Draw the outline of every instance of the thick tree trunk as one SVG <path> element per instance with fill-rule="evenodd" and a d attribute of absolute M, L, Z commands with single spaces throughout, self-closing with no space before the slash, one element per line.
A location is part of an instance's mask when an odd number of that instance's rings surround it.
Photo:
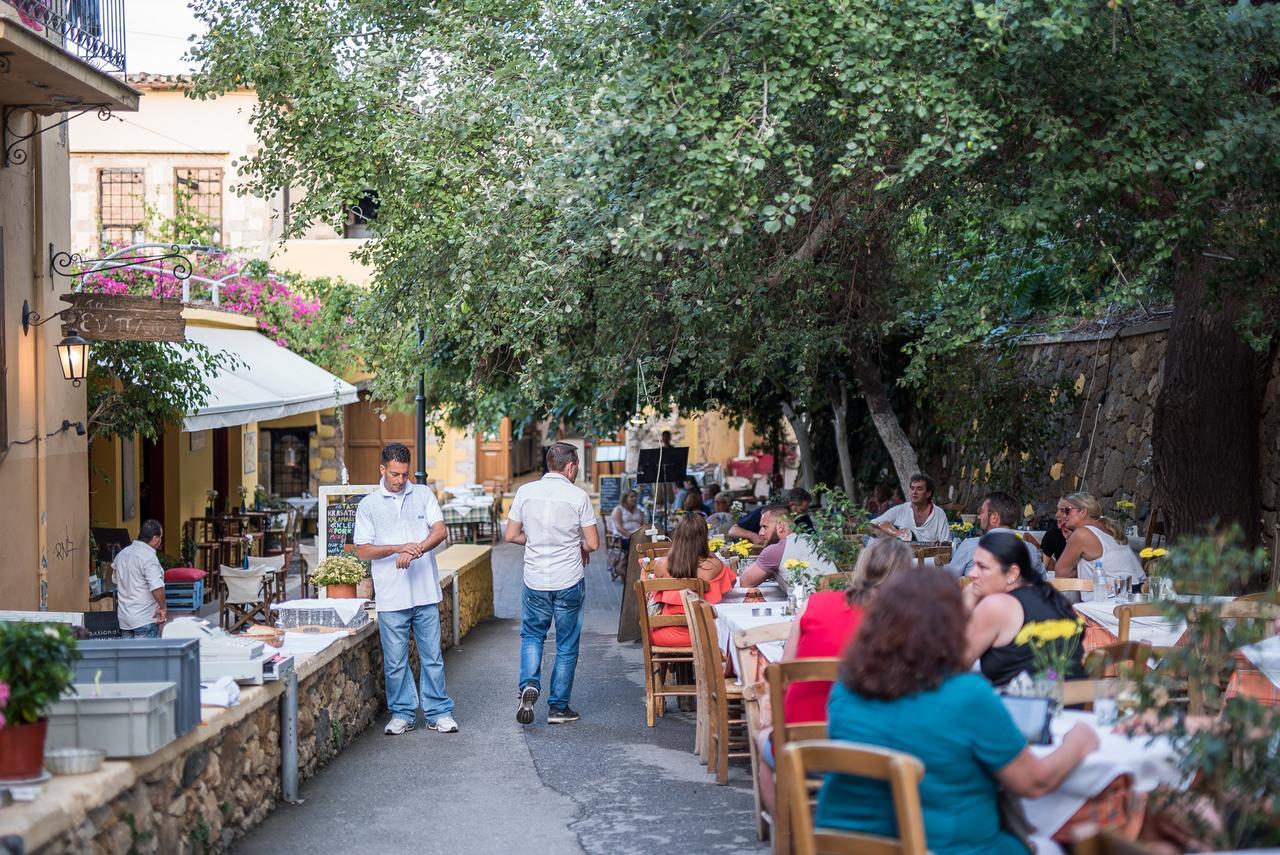
<path fill-rule="evenodd" d="M 854 480 L 852 463 L 848 443 L 847 409 L 848 405 L 848 390 L 843 378 L 836 378 L 831 381 L 830 395 L 832 403 L 834 433 L 844 491 L 849 496 L 854 496 Z"/>
<path fill-rule="evenodd" d="M 808 416 L 798 411 L 792 403 L 784 402 L 782 406 L 783 412 L 796 436 L 801 466 L 801 485 L 807 490 L 812 492 L 815 486 L 815 477 L 813 467 L 812 447 L 809 428 L 810 420 Z"/>
<path fill-rule="evenodd" d="M 1217 300 L 1208 291 L 1214 263 L 1198 252 L 1177 258 L 1174 287 L 1174 313 L 1167 341 L 1162 387 L 1154 409 L 1152 445 L 1155 493 L 1154 506 L 1160 509 L 1172 534 L 1192 534 L 1210 525 L 1217 529 L 1238 522 L 1250 543 L 1258 543 L 1260 520 L 1258 453 L 1259 387 L 1258 356 L 1243 340 L 1235 327 L 1242 307 L 1233 299 Z"/>
<path fill-rule="evenodd" d="M 855 356 L 852 363 L 854 372 L 872 417 L 873 423 L 893 463 L 904 496 L 910 493 L 909 481 L 911 476 L 920 471 L 917 455 L 891 406 L 887 391 L 877 367 L 864 357 Z"/>

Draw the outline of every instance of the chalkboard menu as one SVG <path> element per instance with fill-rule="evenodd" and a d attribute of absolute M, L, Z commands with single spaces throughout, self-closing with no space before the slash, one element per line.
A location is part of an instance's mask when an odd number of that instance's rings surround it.
<path fill-rule="evenodd" d="M 618 475 L 602 475 L 599 479 L 599 500 L 601 513 L 607 517 L 620 502 L 623 491 L 624 476 Z"/>
<path fill-rule="evenodd" d="M 377 485 L 344 485 L 340 486 L 321 486 L 320 491 L 319 519 L 321 540 L 323 544 L 323 556 L 338 555 L 346 551 L 353 551 L 353 541 L 356 511 L 360 501 L 367 495 L 377 489 Z"/>

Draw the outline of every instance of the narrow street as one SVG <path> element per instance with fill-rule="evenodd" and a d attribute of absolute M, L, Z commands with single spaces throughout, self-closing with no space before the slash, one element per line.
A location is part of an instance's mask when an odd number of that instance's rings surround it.
<path fill-rule="evenodd" d="M 692 753 L 693 715 L 672 712 L 651 731 L 644 723 L 640 646 L 615 642 L 621 584 L 610 580 L 599 551 L 588 570 L 588 604 L 572 704 L 583 716 L 577 724 L 547 726 L 545 701 L 538 704 L 536 723 L 524 729 L 515 723 L 521 548 L 501 544 L 494 551 L 496 619 L 479 627 L 446 655 L 449 686 L 462 732 L 443 736 L 422 727 L 402 737 L 384 737 L 380 722 L 302 788 L 303 805 L 282 807 L 234 848 L 240 853 L 322 852 L 530 853 L 653 853 L 675 846 L 687 852 L 744 853 L 768 850 L 754 837 L 749 769 L 740 762 L 731 767 L 730 785 L 718 788 Z M 553 646 L 549 638 L 543 681 L 548 676 Z"/>

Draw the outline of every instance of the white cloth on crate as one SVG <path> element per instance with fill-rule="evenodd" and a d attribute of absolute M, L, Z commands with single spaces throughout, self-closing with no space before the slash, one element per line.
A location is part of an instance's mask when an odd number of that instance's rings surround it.
<path fill-rule="evenodd" d="M 964 540 L 954 550 L 951 561 L 943 568 L 955 576 L 965 576 L 971 569 L 980 537 L 972 537 Z M 1028 551 L 1031 569 L 1042 577 L 1045 572 L 1042 555 L 1039 549 L 1028 542 L 1024 541 Z M 1021 535 L 1019 531 L 1002 527 L 995 527 L 988 533 L 1003 532 Z"/>
<path fill-rule="evenodd" d="M 291 600 L 274 605 L 273 609 L 277 611 L 283 611 L 307 609 L 332 609 L 339 617 L 344 625 L 349 624 L 359 611 L 363 609 L 368 600 L 361 598 L 337 598 L 329 599 L 308 598 Z"/>
<path fill-rule="evenodd" d="M 581 549 L 583 542 L 582 530 L 596 524 L 592 503 L 587 493 L 558 472 L 548 472 L 540 480 L 522 485 L 516 492 L 508 518 L 521 523 L 527 539 L 524 552 L 523 573 L 524 584 L 532 590 L 555 591 L 571 587 L 584 577 Z"/>
<path fill-rule="evenodd" d="M 1106 575 L 1118 577 L 1126 576 L 1135 581 L 1143 581 L 1146 577 L 1140 561 L 1127 544 L 1120 544 L 1112 536 L 1096 526 L 1086 526 L 1099 540 L 1103 549 L 1101 557 L 1103 571 Z M 1087 564 L 1091 569 L 1094 562 L 1081 557 L 1079 564 Z M 1085 574 L 1076 571 L 1078 576 L 1086 578 Z"/>
<path fill-rule="evenodd" d="M 156 622 L 155 613 L 159 605 L 151 592 L 164 588 L 164 571 L 158 560 L 156 550 L 144 542 L 135 540 L 127 547 L 119 552 L 112 562 L 113 580 L 117 588 L 117 600 L 120 629 L 131 630 Z"/>
<path fill-rule="evenodd" d="M 1275 636 L 1241 648 L 1240 652 L 1279 689 L 1280 687 L 1280 636 Z"/>
<path fill-rule="evenodd" d="M 443 522 L 443 514 L 433 491 L 426 487 L 408 482 L 400 493 L 392 493 L 380 480 L 378 489 L 362 498 L 357 508 L 353 541 L 357 545 L 392 545 L 420 542 L 426 539 L 433 525 Z M 429 552 L 415 559 L 403 570 L 396 567 L 397 555 L 391 555 L 371 562 L 377 608 L 381 611 L 396 611 L 438 603 L 442 597 L 435 555 Z"/>
<path fill-rule="evenodd" d="M 916 525 L 913 507 L 908 501 L 891 508 L 871 521 L 875 526 L 886 522 L 897 528 L 910 530 L 912 540 L 919 542 L 944 542 L 950 540 L 950 530 L 945 511 L 935 504 L 931 504 L 932 510 L 923 525 Z"/>

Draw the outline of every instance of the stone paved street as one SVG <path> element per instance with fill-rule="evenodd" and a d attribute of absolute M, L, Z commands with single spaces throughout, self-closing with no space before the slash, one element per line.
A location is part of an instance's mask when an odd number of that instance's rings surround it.
<path fill-rule="evenodd" d="M 536 723 L 524 729 L 515 723 L 521 547 L 499 545 L 494 552 L 496 619 L 479 627 L 446 655 L 448 679 L 462 733 L 444 736 L 421 728 L 401 738 L 383 736 L 380 722 L 303 788 L 301 806 L 284 806 L 234 848 L 236 852 L 417 853 L 652 853 L 675 847 L 686 852 L 742 853 L 768 850 L 754 838 L 749 770 L 742 762 L 732 766 L 729 786 L 717 787 L 692 753 L 693 716 L 672 713 L 651 731 L 644 724 L 639 645 L 619 645 L 615 639 L 621 584 L 610 580 L 599 551 L 588 571 L 588 606 L 572 704 L 584 717 L 575 725 L 547 726 L 545 702 L 539 704 Z M 549 639 L 546 675 L 553 646 Z"/>

